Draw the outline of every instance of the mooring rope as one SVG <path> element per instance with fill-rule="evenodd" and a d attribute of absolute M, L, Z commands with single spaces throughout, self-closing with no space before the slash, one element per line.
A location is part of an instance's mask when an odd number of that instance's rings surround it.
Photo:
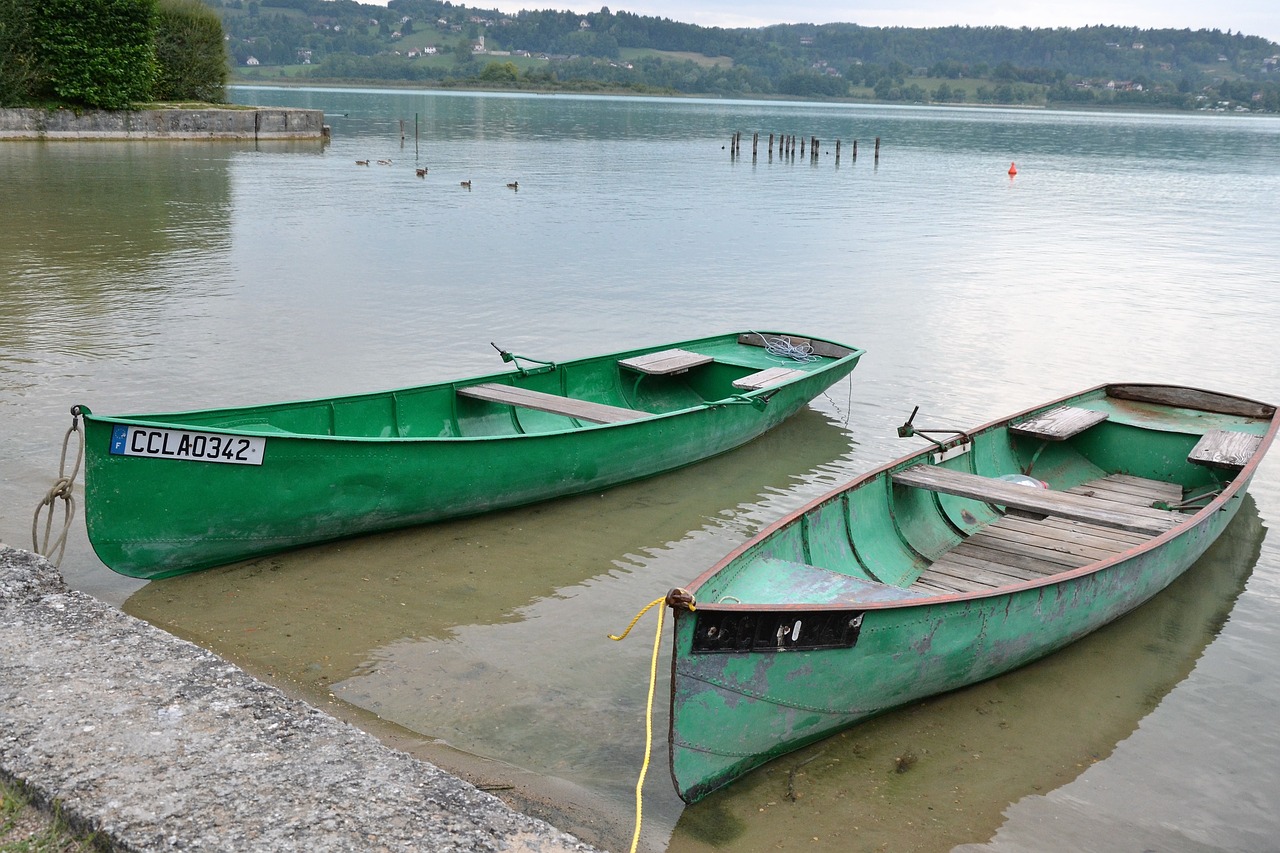
<path fill-rule="evenodd" d="M 659 608 L 656 631 L 653 647 L 645 717 L 646 729 L 644 758 L 635 789 L 636 811 L 634 832 L 629 852 L 635 853 L 639 842 L 642 824 L 643 798 L 642 794 L 643 786 L 651 760 L 652 738 L 652 712 L 665 608 Z M 679 591 L 687 597 L 687 604 L 683 599 L 676 601 L 691 610 L 695 609 L 692 597 L 682 590 L 672 592 L 651 602 L 639 611 L 624 631 L 619 635 L 607 634 L 609 640 L 620 641 L 625 639 L 632 629 L 648 610 L 656 606 L 661 605 Z"/>
<path fill-rule="evenodd" d="M 72 409 L 73 422 L 64 437 L 58 478 L 35 510 L 32 527 L 32 541 L 33 551 L 44 556 L 57 566 L 62 558 L 75 509 L 74 484 L 83 458 L 84 448 L 83 434 L 79 428 L 80 413 L 78 405 Z M 58 498 L 64 502 L 63 525 L 60 534 L 50 545 L 54 514 L 53 505 Z M 66 473 L 67 455 L 73 433 L 79 437 L 75 462 L 70 475 Z M 39 535 L 40 517 L 46 506 L 50 509 L 45 520 L 43 542 Z"/>
<path fill-rule="evenodd" d="M 802 363 L 810 363 L 820 360 L 820 356 L 815 355 L 811 344 L 796 344 L 786 337 L 778 337 L 768 338 L 763 333 L 751 332 L 763 341 L 766 352 L 773 356 L 783 358 Z"/>

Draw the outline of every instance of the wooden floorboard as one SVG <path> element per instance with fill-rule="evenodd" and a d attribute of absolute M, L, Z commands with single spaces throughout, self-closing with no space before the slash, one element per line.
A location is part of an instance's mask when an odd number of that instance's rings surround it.
<path fill-rule="evenodd" d="M 1012 517 L 1007 517 L 999 522 L 998 530 L 1039 537 L 1047 542 L 1054 542 L 1070 545 L 1087 547 L 1111 553 L 1116 553 L 1128 550 L 1135 544 L 1130 541 L 1119 541 L 1107 536 L 1097 535 L 1074 528 L 1047 525 L 1028 519 Z"/>
<path fill-rule="evenodd" d="M 920 591 L 949 594 L 991 589 L 1050 576 L 1124 553 L 1151 539 L 1154 535 L 1056 517 L 1039 520 L 1008 514 L 981 529 L 933 562 L 910 588 Z M 1112 475 L 1066 490 L 1116 504 L 1118 508 L 1156 518 L 1169 518 L 1171 513 L 1151 507 L 1153 501 L 1179 501 L 1183 493 L 1179 486 L 1127 475 Z"/>

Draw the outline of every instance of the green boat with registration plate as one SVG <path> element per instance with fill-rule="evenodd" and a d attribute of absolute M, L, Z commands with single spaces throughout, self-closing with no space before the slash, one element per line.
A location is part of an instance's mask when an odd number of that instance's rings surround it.
<path fill-rule="evenodd" d="M 107 417 L 79 405 L 73 411 L 84 418 L 86 527 L 95 553 L 113 571 L 139 578 L 161 578 L 338 538 L 488 512 L 556 497 L 597 490 L 678 468 L 738 447 L 774 427 L 853 370 L 864 351 L 823 339 L 772 332 L 741 332 L 557 363 L 500 352 L 510 368 L 491 375 L 376 393 L 238 408 Z"/>
<path fill-rule="evenodd" d="M 1055 651 L 1144 603 L 1191 566 L 1231 521 L 1280 423 L 1273 406 L 1229 395 L 1161 384 L 1100 386 L 969 431 L 919 429 L 910 418 L 898 434 L 925 437 L 932 446 L 858 478 L 776 522 L 667 600 L 675 617 L 669 754 L 673 779 L 680 797 L 692 803 L 768 761 L 895 707 L 1004 673 Z"/>

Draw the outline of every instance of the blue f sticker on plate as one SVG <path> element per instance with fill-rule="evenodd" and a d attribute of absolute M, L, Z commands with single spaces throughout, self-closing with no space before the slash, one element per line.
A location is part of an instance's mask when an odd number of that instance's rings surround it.
<path fill-rule="evenodd" d="M 110 446 L 110 453 L 117 455 L 124 454 L 126 450 L 128 433 L 128 427 L 124 425 L 114 425 L 112 432 Z"/>

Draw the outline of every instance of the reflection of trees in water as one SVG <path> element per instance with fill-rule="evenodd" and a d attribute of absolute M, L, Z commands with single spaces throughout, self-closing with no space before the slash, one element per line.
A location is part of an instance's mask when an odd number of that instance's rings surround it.
<path fill-rule="evenodd" d="M 1071 782 L 1093 764 L 1106 758 L 1192 669 L 1223 626 L 1257 562 L 1266 531 L 1252 497 L 1247 497 L 1232 525 L 1196 564 L 1149 603 L 1059 652 L 1012 673 L 889 713 L 772 763 L 682 813 L 668 849 L 672 853 L 685 853 L 729 845 L 736 851 L 772 850 L 798 837 L 858 849 L 945 851 L 959 844 L 988 841 L 1003 821 L 1004 808 L 1025 796 L 1049 791 Z"/>
<path fill-rule="evenodd" d="M 85 338 L 110 317 L 113 326 L 122 321 L 138 324 L 156 320 L 168 299 L 200 291 L 201 270 L 229 245 L 231 199 L 230 162 L 235 149 L 225 144 L 151 142 L 7 143 L 1 171 L 9 214 L 0 233 L 0 277 L 6 284 L 0 299 L 0 339 L 11 345 L 23 340 L 60 350 L 90 346 Z M 109 344 L 110 332 L 104 328 L 100 342 Z"/>

